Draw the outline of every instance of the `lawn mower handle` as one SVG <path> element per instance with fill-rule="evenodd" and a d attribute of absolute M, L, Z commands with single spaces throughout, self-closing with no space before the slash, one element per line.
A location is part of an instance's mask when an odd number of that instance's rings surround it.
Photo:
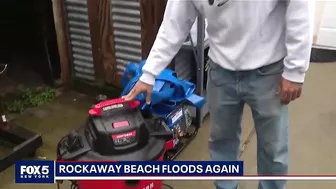
<path fill-rule="evenodd" d="M 99 104 L 94 105 L 94 107 L 93 108 L 89 110 L 89 114 L 93 116 L 102 116 L 102 110 L 106 107 L 120 104 L 121 105 L 128 105 L 129 110 L 130 109 L 134 109 L 137 108 L 140 104 L 140 102 L 136 100 L 126 101 L 126 100 L 122 98 L 119 98 L 115 99 L 107 100 L 97 103 Z M 116 106 L 115 108 L 120 108 Z M 113 107 L 112 109 L 114 109 Z"/>

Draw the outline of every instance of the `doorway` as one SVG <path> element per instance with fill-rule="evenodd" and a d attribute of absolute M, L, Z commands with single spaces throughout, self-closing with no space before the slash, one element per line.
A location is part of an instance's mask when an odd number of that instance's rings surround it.
<path fill-rule="evenodd" d="M 5 75 L 1 77 L 0 84 L 1 91 L 18 86 L 31 86 L 46 85 L 53 86 L 56 80 L 60 80 L 61 71 L 60 67 L 56 36 L 53 17 L 52 4 L 51 0 L 11 0 L 9 1 L 3 1 L 0 6 L 0 24 L 1 28 L 0 33 L 0 64 L 8 64 L 8 70 Z"/>

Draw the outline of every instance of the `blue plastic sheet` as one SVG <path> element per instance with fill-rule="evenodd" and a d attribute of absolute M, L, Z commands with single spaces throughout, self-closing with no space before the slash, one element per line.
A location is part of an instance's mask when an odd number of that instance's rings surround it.
<path fill-rule="evenodd" d="M 153 88 L 151 99 L 151 104 L 149 105 L 146 104 L 146 94 L 140 94 L 135 99 L 140 101 L 142 109 L 149 109 L 153 114 L 164 117 L 172 111 L 173 111 L 176 106 L 186 101 L 191 102 L 189 103 L 198 108 L 202 108 L 205 102 L 204 98 L 195 94 L 194 93 L 196 88 L 195 84 L 185 80 L 181 80 L 177 78 L 176 74 L 173 70 L 165 69 L 161 73 L 156 79 Z M 142 74 L 142 68 L 146 61 L 144 60 L 138 64 L 131 62 L 126 69 L 122 78 L 122 85 L 124 89 L 121 95 L 123 96 L 128 94 L 140 78 Z"/>

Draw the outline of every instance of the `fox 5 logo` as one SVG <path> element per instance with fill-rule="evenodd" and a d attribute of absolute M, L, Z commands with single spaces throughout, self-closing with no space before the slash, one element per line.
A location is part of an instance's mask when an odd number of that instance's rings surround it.
<path fill-rule="evenodd" d="M 47 165 L 21 165 L 20 168 L 20 177 L 22 178 L 29 179 L 33 178 L 38 179 L 48 179 L 49 177 L 49 166 Z"/>

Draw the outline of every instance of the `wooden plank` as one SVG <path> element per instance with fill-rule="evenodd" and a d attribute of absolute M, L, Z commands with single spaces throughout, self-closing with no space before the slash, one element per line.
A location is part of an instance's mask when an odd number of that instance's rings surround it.
<path fill-rule="evenodd" d="M 154 24 L 155 24 L 154 26 L 155 38 L 157 34 L 163 20 L 164 13 L 166 6 L 166 2 L 168 1 L 164 0 L 154 0 L 154 15 L 155 13 Z"/>
<path fill-rule="evenodd" d="M 104 66 L 102 61 L 101 46 L 102 41 L 101 40 L 100 26 L 101 26 L 102 18 L 100 18 L 99 6 L 100 6 L 102 0 L 87 0 L 88 10 L 89 23 L 90 27 L 90 32 L 92 49 L 92 53 L 94 65 L 95 72 L 96 84 L 101 85 L 105 84 L 104 79 Z"/>
<path fill-rule="evenodd" d="M 91 37 L 93 48 L 97 50 L 96 55 L 94 59 L 98 59 L 94 63 L 99 71 L 99 75 L 101 82 L 115 85 L 121 87 L 119 75 L 118 77 L 117 73 L 116 62 L 115 58 L 114 39 L 111 19 L 111 15 L 110 0 L 88 0 L 88 4 L 90 8 L 89 13 L 91 18 L 90 24 L 90 28 L 92 23 L 92 29 L 93 33 Z"/>
<path fill-rule="evenodd" d="M 141 30 L 142 44 L 142 57 L 143 59 L 147 58 L 148 55 L 155 40 L 157 33 L 162 22 L 163 17 L 166 4 L 166 0 L 142 0 L 141 3 L 140 7 L 141 15 L 141 24 L 142 32 Z"/>
<path fill-rule="evenodd" d="M 110 0 L 97 0 L 97 3 L 99 3 L 99 9 L 98 11 L 99 15 L 98 15 L 100 27 L 99 26 L 100 31 L 101 43 L 101 48 L 102 60 L 104 67 L 104 71 L 105 81 L 110 84 L 112 84 L 116 86 L 120 86 L 120 82 L 118 80 L 116 63 L 115 54 L 115 48 L 113 31 L 112 24 Z"/>
<path fill-rule="evenodd" d="M 63 0 L 52 0 L 52 4 L 54 19 L 55 26 L 57 39 L 58 49 L 60 59 L 61 75 L 62 82 L 65 88 L 69 88 L 70 87 L 71 79 L 71 62 L 69 56 L 69 46 L 67 42 L 68 41 L 65 22 L 64 16 L 64 12 L 65 12 L 62 5 L 63 4 Z"/>
<path fill-rule="evenodd" d="M 143 0 L 140 2 L 140 6 L 141 24 L 141 39 L 142 53 L 142 57 L 143 59 L 147 58 L 148 54 L 149 54 L 150 48 L 153 42 L 153 33 L 151 33 L 153 26 L 154 22 L 153 20 L 153 16 L 151 15 L 152 11 L 150 11 L 154 8 L 153 5 L 152 0 Z"/>

